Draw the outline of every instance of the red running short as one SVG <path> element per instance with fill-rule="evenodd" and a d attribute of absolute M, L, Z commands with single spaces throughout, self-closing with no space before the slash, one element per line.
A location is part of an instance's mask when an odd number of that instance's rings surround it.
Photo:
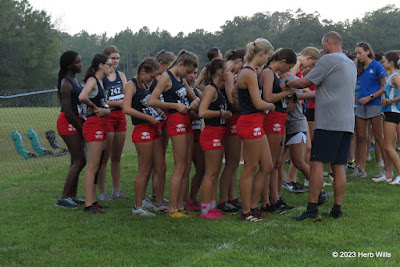
<path fill-rule="evenodd" d="M 262 138 L 265 134 L 263 127 L 263 121 L 265 113 L 261 112 L 257 112 L 257 113 L 248 114 L 240 115 L 240 116 L 237 122 L 237 132 L 240 138 L 243 139 L 255 139 Z"/>
<path fill-rule="evenodd" d="M 107 118 L 103 117 L 91 116 L 87 118 L 87 119 L 83 126 L 83 134 L 86 142 L 101 142 L 107 139 Z"/>
<path fill-rule="evenodd" d="M 226 129 L 225 128 L 227 127 L 223 126 L 207 126 L 207 124 L 201 133 L 200 140 L 200 144 L 203 150 L 203 151 L 212 150 L 222 149 L 224 145 L 224 142 L 223 142 Z"/>
<path fill-rule="evenodd" d="M 161 137 L 160 130 L 161 128 L 158 127 L 158 123 L 157 125 L 152 125 L 148 123 L 139 123 L 141 124 L 136 124 L 132 133 L 132 139 L 133 143 L 142 143 L 155 141 Z"/>
<path fill-rule="evenodd" d="M 77 129 L 73 126 L 70 123 L 66 117 L 64 112 L 61 112 L 57 120 L 57 129 L 58 133 L 60 136 L 65 135 L 69 135 L 78 133 Z M 83 125 L 83 119 L 77 115 L 75 115 L 76 118 L 81 125 Z"/>
<path fill-rule="evenodd" d="M 237 136 L 237 122 L 240 116 L 240 114 L 235 112 L 236 113 L 232 113 L 232 117 L 228 120 L 226 122 L 226 129 L 225 136 Z"/>
<path fill-rule="evenodd" d="M 197 130 L 193 130 L 193 142 L 194 144 L 198 144 L 200 143 L 200 139 L 201 133 L 202 131 L 199 129 L 195 129 Z"/>
<path fill-rule="evenodd" d="M 167 130 L 168 136 L 173 136 L 185 134 L 192 133 L 192 125 L 190 117 L 188 113 L 186 114 L 182 114 L 178 112 L 172 114 L 168 114 L 167 125 Z"/>
<path fill-rule="evenodd" d="M 125 115 L 122 109 L 118 110 L 111 110 L 109 117 L 106 119 L 108 119 L 107 126 L 107 132 L 125 132 L 127 129 L 127 124 Z"/>
<path fill-rule="evenodd" d="M 275 112 L 270 112 L 265 115 L 264 121 L 263 126 L 264 124 L 264 130 L 266 134 L 270 134 L 283 135 L 287 132 L 285 126 L 287 118 L 287 113 L 285 113 L 274 111 Z"/>

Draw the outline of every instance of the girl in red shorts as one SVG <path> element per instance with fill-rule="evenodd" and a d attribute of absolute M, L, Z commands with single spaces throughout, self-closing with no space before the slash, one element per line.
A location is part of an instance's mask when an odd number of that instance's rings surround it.
<path fill-rule="evenodd" d="M 110 106 L 110 115 L 107 119 L 107 144 L 99 172 L 98 182 L 99 186 L 99 200 L 106 201 L 110 201 L 112 200 L 105 190 L 106 169 L 109 158 L 111 157 L 111 173 L 113 185 L 113 190 L 110 196 L 117 198 L 126 198 L 125 194 L 120 188 L 120 161 L 125 141 L 126 131 L 126 119 L 122 107 L 124 94 L 123 90 L 125 85 L 127 82 L 125 74 L 117 70 L 120 58 L 119 50 L 115 46 L 111 45 L 105 48 L 103 52 L 111 58 L 112 66 L 114 70 L 109 76 L 103 78 L 103 84 L 108 96 L 107 104 Z"/>
<path fill-rule="evenodd" d="M 235 77 L 243 67 L 245 51 L 244 49 L 239 49 L 235 50 L 229 50 L 225 55 L 227 70 L 225 74 L 225 80 L 223 92 L 228 104 L 228 108 L 232 113 L 232 117 L 226 121 L 226 130 L 224 140 L 225 166 L 220 178 L 220 201 L 217 208 L 228 213 L 237 213 L 241 207 L 240 201 L 236 196 L 236 187 L 237 169 L 240 161 L 241 145 L 241 141 L 237 133 L 236 123 L 239 118 L 238 101 L 232 97 L 232 93 L 235 82 Z"/>
<path fill-rule="evenodd" d="M 132 135 L 132 141 L 134 142 L 138 159 L 138 171 L 134 181 L 135 195 L 135 205 L 132 210 L 132 215 L 151 216 L 156 215 L 148 211 L 143 206 L 143 199 L 145 195 L 146 186 L 154 165 L 155 178 L 160 179 L 165 179 L 165 164 L 160 158 L 163 154 L 162 142 L 160 132 L 158 125 L 161 118 L 158 112 L 153 108 L 148 106 L 148 100 L 150 96 L 150 92 L 147 86 L 157 76 L 159 67 L 158 63 L 153 58 L 147 58 L 139 64 L 137 75 L 128 82 L 126 86 L 123 107 L 124 112 L 132 117 L 132 122 L 135 126 Z M 158 212 L 166 212 L 167 208 L 162 203 L 162 196 L 156 195 L 156 203 L 153 208 Z M 155 181 L 156 185 L 160 183 Z"/>
<path fill-rule="evenodd" d="M 280 86 L 280 82 L 276 72 L 286 73 L 297 63 L 297 54 L 291 49 L 281 49 L 274 54 L 269 60 L 267 65 L 262 72 L 260 76 L 260 81 L 263 88 L 263 97 L 265 101 L 273 103 L 276 111 L 267 113 L 264 119 L 263 127 L 267 135 L 268 142 L 270 146 L 271 154 L 274 167 L 270 175 L 269 183 L 265 185 L 262 196 L 262 210 L 274 212 L 273 211 L 289 208 L 279 196 L 279 189 L 282 185 L 283 181 L 278 181 L 278 174 L 281 164 L 282 154 L 284 149 L 285 133 L 285 127 L 287 115 L 287 106 L 286 99 L 290 94 L 294 94 L 296 90 L 282 90 Z M 268 187 L 270 191 L 271 204 L 269 200 Z"/>
<path fill-rule="evenodd" d="M 110 112 L 106 103 L 106 95 L 103 87 L 102 80 L 104 77 L 110 75 L 113 70 L 111 60 L 107 55 L 101 54 L 96 54 L 92 60 L 91 66 L 86 71 L 83 81 L 85 82 L 85 86 L 79 96 L 79 100 L 83 103 L 87 105 L 87 119 L 84 125 L 83 130 L 84 137 L 87 144 L 87 159 L 88 161 L 85 176 L 84 188 L 85 192 L 85 206 L 84 211 L 95 213 L 101 212 L 99 209 L 100 207 L 96 201 L 96 188 L 95 183 L 97 183 L 95 177 L 97 175 L 101 161 L 105 148 L 107 137 L 107 117 L 109 116 Z"/>
<path fill-rule="evenodd" d="M 205 88 L 203 98 L 200 104 L 199 111 L 199 116 L 204 118 L 205 123 L 205 127 L 202 132 L 200 138 L 200 143 L 205 155 L 205 173 L 202 184 L 201 191 L 201 217 L 208 219 L 222 218 L 226 216 L 222 214 L 216 208 L 216 201 L 218 178 L 222 166 L 223 148 L 223 140 L 226 128 L 226 120 L 231 118 L 232 114 L 227 108 L 227 102 L 223 94 L 219 88 L 223 87 L 226 68 L 224 60 L 220 59 L 214 59 L 206 65 L 205 76 L 205 81 L 210 83 Z"/>
<path fill-rule="evenodd" d="M 150 97 L 149 106 L 163 109 L 167 109 L 167 131 L 172 141 L 174 160 L 174 169 L 170 183 L 169 191 L 169 208 L 168 212 L 170 217 L 178 218 L 187 216 L 180 210 L 183 210 L 183 198 L 186 182 L 183 180 L 187 171 L 189 159 L 191 164 L 191 157 L 193 141 L 193 137 L 190 118 L 188 112 L 189 110 L 198 108 L 199 102 L 199 98 L 195 96 L 193 91 L 182 78 L 189 73 L 194 72 L 197 67 L 197 57 L 193 54 L 185 51 L 181 51 L 172 67 L 167 71 L 163 73 Z M 164 103 L 159 98 L 162 93 L 164 97 Z M 192 101 L 189 105 L 186 95 Z"/>
<path fill-rule="evenodd" d="M 274 105 L 266 102 L 262 98 L 262 91 L 259 85 L 255 69 L 265 64 L 271 54 L 273 47 L 266 39 L 258 38 L 253 42 L 247 43 L 246 50 L 245 60 L 247 64 L 239 73 L 233 96 L 238 96 L 240 117 L 237 123 L 237 128 L 238 134 L 243 141 L 243 151 L 244 163 L 242 175 L 239 183 L 242 205 L 242 210 L 241 219 L 247 221 L 261 221 L 264 216 L 257 208 L 263 186 L 268 173 L 272 170 L 272 161 L 267 140 L 263 128 L 263 119 L 266 110 L 274 110 Z"/>
<path fill-rule="evenodd" d="M 57 121 L 57 129 L 59 134 L 66 144 L 71 156 L 71 163 L 64 185 L 63 192 L 60 199 L 57 200 L 56 206 L 75 209 L 78 208 L 78 203 L 82 205 L 82 200 L 77 197 L 77 190 L 79 175 L 86 163 L 84 152 L 84 141 L 82 129 L 83 119 L 79 116 L 80 110 L 80 103 L 78 97 L 82 90 L 82 87 L 75 77 L 76 73 L 80 73 L 82 68 L 81 57 L 77 52 L 71 51 L 67 51 L 60 57 L 60 68 L 58 76 L 58 82 L 57 86 L 58 90 L 58 94 L 62 106 L 60 114 Z"/>
<path fill-rule="evenodd" d="M 202 129 L 202 120 L 199 116 L 195 109 L 189 112 L 192 121 L 193 139 L 193 146 L 192 161 L 195 168 L 195 173 L 192 178 L 190 186 L 186 187 L 186 190 L 184 200 L 186 202 L 184 207 L 186 211 L 191 211 L 196 212 L 200 211 L 200 202 L 196 200 L 203 178 L 205 169 L 205 165 L 204 152 L 200 144 L 200 137 Z M 192 73 L 188 74 L 185 78 L 189 85 L 193 86 L 198 73 L 198 68 Z M 193 90 L 197 97 L 199 97 L 202 101 L 203 94 L 198 88 L 192 87 Z"/>

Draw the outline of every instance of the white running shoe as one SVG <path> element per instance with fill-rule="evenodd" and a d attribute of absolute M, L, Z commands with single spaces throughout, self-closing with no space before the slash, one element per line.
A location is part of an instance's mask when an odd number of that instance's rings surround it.
<path fill-rule="evenodd" d="M 143 208 L 145 207 L 141 206 L 143 207 L 135 207 L 137 206 L 133 207 L 132 212 L 133 215 L 146 216 L 155 216 L 155 214 L 150 212 Z"/>
<path fill-rule="evenodd" d="M 112 201 L 111 197 L 105 192 L 102 192 L 104 193 L 100 193 L 98 196 L 98 199 L 101 201 L 108 202 Z"/>
<path fill-rule="evenodd" d="M 367 176 L 367 174 L 365 170 L 363 171 L 362 172 L 358 166 L 356 166 L 353 171 L 353 173 L 348 176 L 352 178 L 358 177 L 362 178 Z"/>
<path fill-rule="evenodd" d="M 393 182 L 389 183 L 391 185 L 400 185 L 400 176 L 397 176 Z"/>
<path fill-rule="evenodd" d="M 162 204 L 158 205 L 159 204 L 154 204 L 153 208 L 155 212 L 164 213 L 166 213 L 168 211 L 168 207 L 166 205 Z"/>
<path fill-rule="evenodd" d="M 142 200 L 142 206 L 146 209 L 151 209 L 155 206 L 154 205 L 149 199 L 145 198 Z"/>
<path fill-rule="evenodd" d="M 392 181 L 392 178 L 386 178 L 386 176 L 382 176 L 378 178 L 373 178 L 372 181 L 376 183 L 384 182 L 388 182 L 387 183 Z"/>
<path fill-rule="evenodd" d="M 127 197 L 124 192 L 120 189 L 117 190 L 112 192 L 111 196 L 117 198 L 127 198 Z"/>

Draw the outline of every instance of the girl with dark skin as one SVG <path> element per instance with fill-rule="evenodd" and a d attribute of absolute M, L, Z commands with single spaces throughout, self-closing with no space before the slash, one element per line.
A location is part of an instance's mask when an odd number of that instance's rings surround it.
<path fill-rule="evenodd" d="M 78 106 L 79 104 L 78 95 L 83 88 L 75 78 L 76 73 L 80 73 L 82 69 L 81 57 L 77 52 L 71 51 L 67 51 L 60 57 L 60 70 L 58 76 L 58 93 L 62 107 L 61 112 L 57 121 L 57 128 L 60 135 L 66 144 L 71 155 L 71 163 L 65 182 L 61 198 L 57 201 L 56 206 L 71 208 L 77 208 L 78 204 L 82 204 L 83 199 L 77 198 L 77 190 L 79 175 L 86 164 L 84 149 L 85 142 L 83 136 L 82 129 L 83 119 L 78 116 Z"/>

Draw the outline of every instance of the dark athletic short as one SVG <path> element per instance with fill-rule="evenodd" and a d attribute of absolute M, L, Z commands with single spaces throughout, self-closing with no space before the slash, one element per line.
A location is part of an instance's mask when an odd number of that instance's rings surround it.
<path fill-rule="evenodd" d="M 332 131 L 317 129 L 314 132 L 312 143 L 311 156 L 310 161 L 317 161 L 326 163 L 341 164 L 346 164 L 348 160 L 352 136 L 352 132 Z"/>
<path fill-rule="evenodd" d="M 393 123 L 398 124 L 400 123 L 400 113 L 392 112 L 384 112 L 385 118 L 385 122 L 389 122 Z"/>

